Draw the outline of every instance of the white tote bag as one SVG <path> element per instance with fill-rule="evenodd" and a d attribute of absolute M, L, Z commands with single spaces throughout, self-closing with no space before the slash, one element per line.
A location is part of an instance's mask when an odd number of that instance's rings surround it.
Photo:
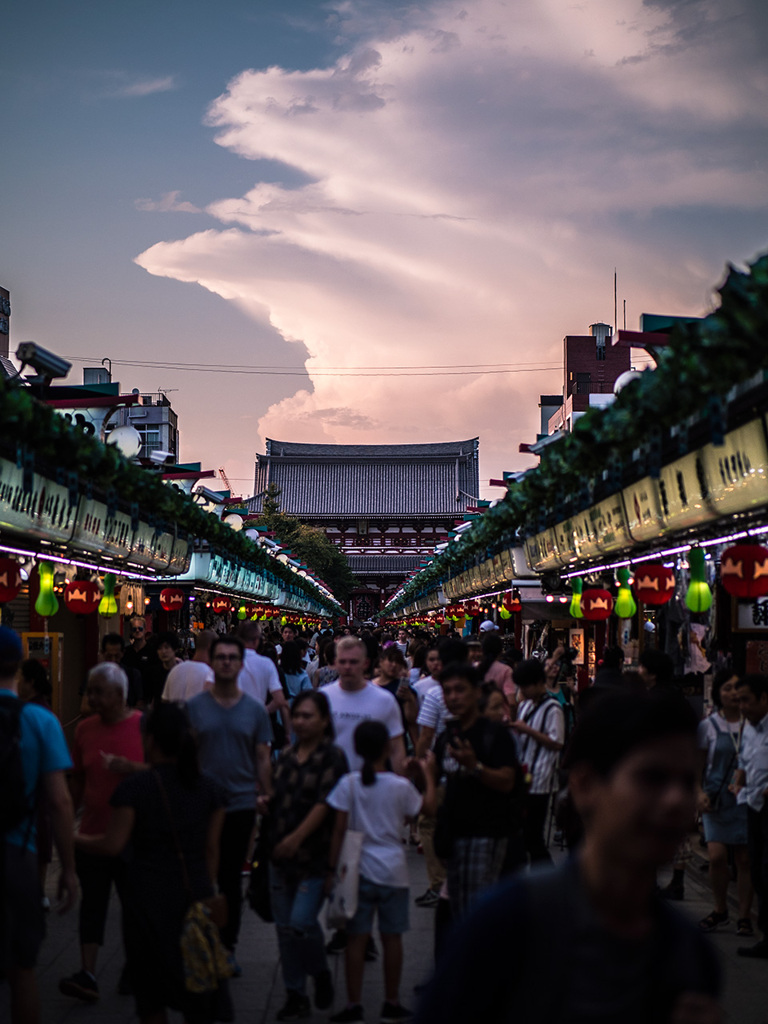
<path fill-rule="evenodd" d="M 344 928 L 346 924 L 356 913 L 358 902 L 359 869 L 364 832 L 348 827 L 345 834 L 336 868 L 333 888 L 328 899 L 326 914 L 326 925 L 332 929 Z M 352 788 L 352 811 L 349 817 L 349 824 L 354 823 L 355 786 L 353 781 Z"/>

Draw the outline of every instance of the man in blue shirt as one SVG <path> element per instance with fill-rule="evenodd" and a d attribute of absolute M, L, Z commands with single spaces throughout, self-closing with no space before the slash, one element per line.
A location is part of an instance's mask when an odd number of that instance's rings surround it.
<path fill-rule="evenodd" d="M 11 1012 L 13 1024 L 38 1024 L 39 1006 L 35 974 L 37 955 L 44 936 L 44 916 L 38 872 L 36 845 L 37 796 L 44 793 L 51 811 L 54 838 L 61 862 L 58 895 L 60 913 L 70 909 L 76 900 L 77 884 L 74 866 L 73 830 L 74 824 L 72 803 L 64 774 L 71 762 L 61 726 L 53 713 L 38 705 L 24 703 L 19 718 L 19 745 L 28 811 L 21 821 L 1 835 L 2 871 L 0 875 L 0 974 L 7 975 L 11 990 Z M 22 656 L 21 641 L 13 630 L 0 625 L 0 700 L 10 709 L 18 699 L 17 675 Z"/>

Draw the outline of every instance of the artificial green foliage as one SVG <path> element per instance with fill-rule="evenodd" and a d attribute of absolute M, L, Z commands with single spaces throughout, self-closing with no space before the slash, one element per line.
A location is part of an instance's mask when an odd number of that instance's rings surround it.
<path fill-rule="evenodd" d="M 53 479 L 64 479 L 72 473 L 80 493 L 94 492 L 106 498 L 111 494 L 126 511 L 137 504 L 140 517 L 155 523 L 158 528 L 165 527 L 207 544 L 210 549 L 259 571 L 266 572 L 294 592 L 301 592 L 333 613 L 342 611 L 339 605 L 328 600 L 313 584 L 270 556 L 242 533 L 236 533 L 212 514 L 204 512 L 193 499 L 171 484 L 164 483 L 159 473 L 148 470 L 126 459 L 115 446 L 105 444 L 84 434 L 49 407 L 33 398 L 28 388 L 15 386 L 0 378 L 0 455 L 19 464 L 31 460 L 34 471 Z"/>
<path fill-rule="evenodd" d="M 744 272 L 731 267 L 720 290 L 720 307 L 703 320 L 675 326 L 669 335 L 670 345 L 659 352 L 656 370 L 649 370 L 623 388 L 615 401 L 606 409 L 592 408 L 577 420 L 572 431 L 542 451 L 540 464 L 516 480 L 510 480 L 506 497 L 486 512 L 408 583 L 397 599 L 386 607 L 388 614 L 432 592 L 454 576 L 525 537 L 539 532 L 550 516 L 560 522 L 591 503 L 591 487 L 611 467 L 623 467 L 625 486 L 632 474 L 634 452 L 647 453 L 652 443 L 650 424 L 656 437 L 668 436 L 672 427 L 687 426 L 704 417 L 709 423 L 722 398 L 731 388 L 768 369 L 768 255 L 762 255 Z M 646 474 L 643 458 L 636 464 L 635 480 Z"/>

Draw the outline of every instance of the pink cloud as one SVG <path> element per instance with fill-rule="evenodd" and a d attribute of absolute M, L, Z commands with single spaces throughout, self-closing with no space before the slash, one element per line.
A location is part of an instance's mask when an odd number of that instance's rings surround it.
<path fill-rule="evenodd" d="M 400 442 L 480 435 L 484 478 L 529 464 L 516 450 L 538 430 L 538 394 L 560 388 L 558 372 L 391 376 L 394 365 L 556 364 L 564 334 L 584 332 L 591 321 L 613 319 L 612 270 L 618 265 L 632 323 L 642 310 L 701 314 L 726 260 L 750 257 L 722 227 L 703 240 L 691 220 L 695 211 L 758 211 L 766 201 L 764 161 L 743 159 L 759 127 L 764 138 L 768 108 L 754 102 L 762 81 L 758 65 L 735 79 L 729 61 L 743 32 L 739 25 L 691 38 L 666 7 L 633 0 L 597 0 L 568 8 L 553 0 L 525 6 L 478 0 L 470 6 L 440 2 L 398 32 L 370 25 L 368 38 L 334 66 L 299 72 L 276 68 L 241 73 L 208 111 L 218 144 L 247 159 L 273 159 L 300 169 L 310 183 L 293 189 L 262 181 L 243 196 L 213 201 L 206 209 L 223 227 L 148 248 L 136 261 L 151 273 L 201 284 L 275 327 L 287 341 L 305 344 L 311 385 L 261 411 L 259 434 L 295 440 Z M 324 368 L 379 367 L 381 376 L 356 377 Z"/>

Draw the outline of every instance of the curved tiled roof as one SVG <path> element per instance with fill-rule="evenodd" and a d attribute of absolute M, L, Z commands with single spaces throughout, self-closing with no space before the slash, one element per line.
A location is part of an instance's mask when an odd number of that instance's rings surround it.
<path fill-rule="evenodd" d="M 469 455 L 477 451 L 478 437 L 462 441 L 413 444 L 367 445 L 345 445 L 286 442 L 267 438 L 266 453 L 268 457 L 322 459 L 361 459 L 454 458 Z"/>
<path fill-rule="evenodd" d="M 431 444 L 395 445 L 316 445 L 269 441 L 266 455 L 257 457 L 255 496 L 248 504 L 255 513 L 261 511 L 263 494 L 271 483 L 281 489 L 280 505 L 283 511 L 301 518 L 448 517 L 462 514 L 477 496 L 479 488 L 478 440 L 471 440 Z"/>

